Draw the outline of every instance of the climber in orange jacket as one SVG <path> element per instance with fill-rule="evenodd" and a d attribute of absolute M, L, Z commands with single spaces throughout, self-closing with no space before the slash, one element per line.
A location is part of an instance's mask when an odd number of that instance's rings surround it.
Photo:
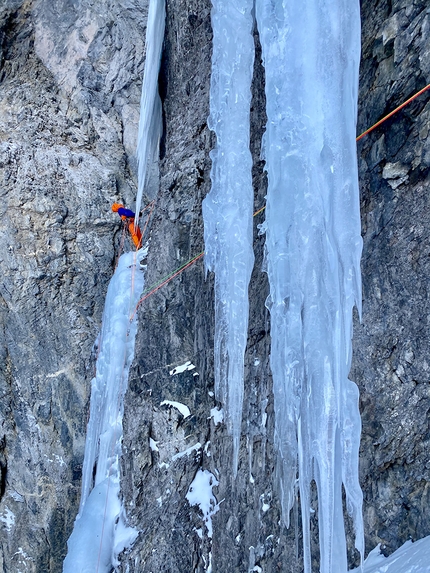
<path fill-rule="evenodd" d="M 115 202 L 112 206 L 112 211 L 117 212 L 123 221 L 127 221 L 129 231 L 134 244 L 138 250 L 141 246 L 142 234 L 139 227 L 135 227 L 135 213 L 128 209 L 124 208 L 124 205 Z"/>

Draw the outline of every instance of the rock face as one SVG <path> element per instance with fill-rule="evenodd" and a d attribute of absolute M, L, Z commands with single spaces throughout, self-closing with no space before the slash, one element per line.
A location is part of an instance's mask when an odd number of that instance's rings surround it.
<path fill-rule="evenodd" d="M 354 333 L 354 358 L 351 376 L 360 386 L 363 430 L 361 453 L 362 486 L 365 498 L 364 512 L 367 547 L 380 541 L 390 553 L 409 537 L 416 539 L 430 533 L 430 518 L 423 509 L 429 501 L 430 463 L 429 454 L 429 422 L 430 400 L 428 345 L 430 309 L 427 285 L 430 268 L 428 235 L 430 220 L 428 188 L 430 160 L 430 143 L 428 131 L 430 93 L 427 92 L 358 143 L 362 200 L 362 225 L 364 244 L 362 263 L 363 283 L 363 317 L 361 325 L 356 323 Z M 430 82 L 430 53 L 426 44 L 429 36 L 430 12 L 427 3 L 380 2 L 377 19 L 371 16 L 373 2 L 363 2 L 363 51 L 358 131 L 362 131 Z"/>
<path fill-rule="evenodd" d="M 0 438 L 2 477 L 0 516 L 0 571 L 60 571 L 79 499 L 81 468 L 88 410 L 89 384 L 93 370 L 90 353 L 99 329 L 107 285 L 113 269 L 120 226 L 110 211 L 110 203 L 119 197 L 130 203 L 135 195 L 135 167 L 132 155 L 136 140 L 144 49 L 144 37 L 147 8 L 140 3 L 76 2 L 7 2 L 0 7 L 1 88 L 0 93 L 0 191 L 1 197 L 0 256 L 1 262 L 0 301 L 1 317 Z M 124 14 L 134 15 L 129 21 L 120 14 L 124 7 Z"/>
<path fill-rule="evenodd" d="M 0 9 L 0 260 L 0 325 L 0 571 L 60 572 L 78 503 L 90 382 L 93 372 L 92 347 L 99 328 L 106 289 L 119 248 L 121 226 L 110 212 L 110 203 L 118 199 L 132 206 L 136 190 L 135 149 L 144 58 L 147 3 L 130 0 L 4 0 Z M 246 363 L 245 398 L 238 477 L 233 480 L 231 466 L 232 443 L 218 417 L 213 394 L 213 282 L 205 277 L 201 258 L 140 305 L 136 358 L 125 402 L 122 491 L 130 522 L 141 532 L 130 553 L 123 555 L 120 571 L 147 573 L 151 571 L 204 572 L 212 562 L 212 571 L 300 572 L 300 555 L 296 557 L 294 528 L 281 529 L 278 493 L 274 487 L 273 410 L 269 364 L 269 315 L 264 305 L 268 285 L 261 269 L 264 238 L 257 234 L 263 215 L 255 217 L 255 267 L 250 291 L 251 311 Z M 363 221 L 363 318 L 355 323 L 352 377 L 360 387 L 363 424 L 361 466 L 367 550 L 381 542 L 389 553 L 406 540 L 430 535 L 429 501 L 430 463 L 428 455 L 430 398 L 428 348 L 430 305 L 426 290 L 430 267 L 429 248 L 430 209 L 427 189 L 430 164 L 429 132 L 429 91 L 358 143 Z M 201 202 L 209 190 L 211 135 L 207 127 L 211 42 L 210 0 L 168 0 L 165 43 L 160 78 L 164 129 L 159 168 L 159 191 L 151 222 L 151 238 L 146 284 L 151 286 L 203 250 Z M 363 51 L 358 132 L 364 130 L 430 81 L 429 12 L 426 0 L 362 1 Z M 256 210 L 264 204 L 265 179 L 258 151 L 265 121 L 264 80 L 257 37 L 252 106 L 252 143 Z M 186 496 L 196 475 L 205 477 L 216 501 L 206 522 L 199 506 L 191 506 Z M 191 415 L 185 414 L 164 400 L 186 404 Z M 350 564 L 357 563 L 350 531 Z M 317 563 L 316 516 L 312 525 Z"/>

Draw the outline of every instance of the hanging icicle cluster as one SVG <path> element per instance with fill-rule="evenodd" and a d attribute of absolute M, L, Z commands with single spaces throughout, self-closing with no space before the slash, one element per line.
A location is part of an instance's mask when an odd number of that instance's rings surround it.
<path fill-rule="evenodd" d="M 358 480 L 358 454 L 361 426 L 356 385 L 348 379 L 351 362 L 352 306 L 361 307 L 360 266 L 361 246 L 358 183 L 355 137 L 360 49 L 360 25 L 359 2 L 342 0 L 255 0 L 255 11 L 262 49 L 265 72 L 267 125 L 262 148 L 268 176 L 265 258 L 270 288 L 268 303 L 271 315 L 271 361 L 275 409 L 275 436 L 277 451 L 277 474 L 285 524 L 289 525 L 289 513 L 295 502 L 298 477 L 303 525 L 305 573 L 311 572 L 310 543 L 310 483 L 315 480 L 318 492 L 318 515 L 322 573 L 343 573 L 348 569 L 342 503 L 342 483 L 345 490 L 348 511 L 354 518 L 357 548 L 363 557 L 362 495 Z M 251 174 L 248 145 L 250 67 L 255 50 L 250 42 L 252 1 L 228 3 L 213 0 L 214 51 L 212 73 L 210 126 L 217 135 L 217 146 L 213 152 L 212 189 L 204 204 L 206 267 L 215 271 L 216 323 L 215 357 L 217 398 L 225 404 L 229 430 L 233 435 L 237 457 L 243 392 L 243 358 L 247 329 L 247 290 L 250 273 L 252 238 L 249 227 L 251 203 L 249 187 Z M 241 153 L 240 170 L 234 158 Z"/>
<path fill-rule="evenodd" d="M 203 203 L 203 213 L 205 228 L 205 261 L 207 270 L 215 271 L 215 312 L 216 316 L 215 333 L 215 397 L 224 405 L 226 422 L 229 433 L 233 436 L 233 468 L 237 470 L 243 399 L 244 354 L 247 340 L 248 318 L 248 288 L 254 261 L 252 242 L 252 221 L 253 195 L 251 171 L 252 161 L 249 145 L 249 133 L 251 86 L 254 55 L 252 0 L 213 0 L 212 23 L 214 37 L 213 46 L 209 127 L 216 133 L 216 148 L 211 152 L 212 164 L 211 178 L 213 187 Z"/>

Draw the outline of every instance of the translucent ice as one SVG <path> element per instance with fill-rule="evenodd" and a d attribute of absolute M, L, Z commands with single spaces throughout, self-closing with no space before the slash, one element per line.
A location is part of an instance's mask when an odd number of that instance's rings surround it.
<path fill-rule="evenodd" d="M 141 98 L 137 156 L 139 169 L 138 174 L 138 191 L 136 201 L 136 226 L 138 222 L 138 216 L 141 206 L 143 193 L 147 179 L 148 169 L 150 163 L 157 159 L 157 155 L 162 129 L 161 102 L 158 91 L 158 81 L 165 25 L 165 0 L 150 0 L 149 7 L 146 34 L 146 55 Z"/>
<path fill-rule="evenodd" d="M 203 204 L 205 255 L 206 268 L 215 272 L 215 396 L 224 405 L 225 419 L 228 430 L 233 437 L 233 468 L 237 469 L 243 398 L 243 363 L 247 337 L 248 317 L 248 288 L 254 259 L 252 247 L 252 219 L 253 197 L 251 172 L 252 162 L 249 146 L 249 122 L 251 94 L 250 90 L 254 57 L 252 0 L 212 0 L 213 45 L 209 126 L 216 134 L 216 147 L 211 153 L 212 163 L 211 177 L 212 187 Z"/>
<path fill-rule="evenodd" d="M 310 509 L 310 484 L 313 478 L 317 484 L 321 563 L 321 573 L 343 573 L 347 568 L 342 503 L 342 482 L 345 489 L 348 510 L 354 518 L 357 548 L 363 555 L 362 496 L 358 480 L 358 450 L 361 429 L 357 387 L 348 378 L 351 361 L 352 312 L 354 304 L 361 306 L 360 268 L 361 242 L 355 136 L 360 48 L 359 0 L 256 0 L 256 14 L 265 67 L 267 124 L 263 147 L 268 179 L 265 229 L 266 233 L 266 263 L 270 287 L 268 305 L 271 315 L 271 360 L 275 405 L 275 438 L 278 451 L 277 472 L 282 499 L 284 519 L 287 525 L 296 494 L 296 478 L 298 472 L 303 526 L 305 573 L 311 572 L 309 529 Z"/>
<path fill-rule="evenodd" d="M 72 534 L 68 542 L 68 552 L 63 567 L 63 573 L 88 572 L 109 572 L 116 559 L 116 553 L 132 542 L 136 535 L 136 531 L 124 525 L 124 512 L 119 501 L 120 481 L 119 459 L 121 454 L 123 399 L 127 387 L 129 370 L 134 354 L 134 346 L 137 327 L 136 316 L 132 319 L 137 302 L 143 290 L 143 275 L 138 262 L 143 255 L 142 251 L 122 254 L 114 275 L 110 282 L 106 298 L 101 331 L 98 341 L 99 351 L 96 367 L 96 375 L 91 384 L 90 418 L 88 424 L 83 469 L 81 503 Z"/>

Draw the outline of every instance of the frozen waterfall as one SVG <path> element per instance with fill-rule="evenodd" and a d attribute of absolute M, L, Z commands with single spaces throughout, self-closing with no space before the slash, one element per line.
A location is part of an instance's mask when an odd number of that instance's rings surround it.
<path fill-rule="evenodd" d="M 356 532 L 356 547 L 363 558 L 362 495 L 358 480 L 358 453 L 361 428 L 357 386 L 348 379 L 351 362 L 352 306 L 361 307 L 360 261 L 361 247 L 358 184 L 355 138 L 360 50 L 359 0 L 307 0 L 304 4 L 289 0 L 255 0 L 255 10 L 265 67 L 267 126 L 263 144 L 268 180 L 266 219 L 263 228 L 266 233 L 265 261 L 271 293 L 267 302 L 271 315 L 271 367 L 273 376 L 275 409 L 275 439 L 278 453 L 277 474 L 286 526 L 299 489 L 302 511 L 305 573 L 311 572 L 310 537 L 310 487 L 313 479 L 317 486 L 322 573 L 341 573 L 348 569 L 342 503 L 343 485 L 348 512 L 353 516 Z M 212 0 L 213 48 L 209 127 L 216 133 L 216 146 L 212 154 L 212 188 L 203 205 L 207 269 L 215 270 L 215 393 L 226 409 L 227 426 L 234 440 L 234 466 L 237 466 L 243 395 L 243 364 L 248 318 L 247 290 L 253 263 L 251 221 L 252 198 L 249 141 L 249 110 L 254 48 L 252 39 L 253 1 L 224 2 Z"/>
<path fill-rule="evenodd" d="M 161 101 L 158 91 L 158 81 L 165 27 L 165 0 L 150 0 L 146 33 L 146 55 L 141 97 L 137 155 L 138 163 L 138 190 L 136 200 L 136 225 L 137 225 L 142 202 L 143 193 L 148 176 L 148 172 L 151 162 L 156 161 L 162 129 Z"/>
<path fill-rule="evenodd" d="M 347 570 L 347 560 L 342 501 L 342 483 L 345 490 L 347 509 L 355 521 L 356 547 L 363 558 L 362 495 L 358 479 L 358 455 L 361 425 L 358 407 L 358 388 L 348 378 L 351 362 L 352 306 L 361 307 L 360 261 L 361 247 L 358 181 L 355 138 L 360 50 L 360 17 L 358 0 L 308 0 L 302 3 L 291 0 L 256 0 L 256 14 L 265 67 L 267 122 L 263 151 L 268 175 L 267 207 L 264 228 L 266 235 L 266 262 L 270 288 L 268 304 L 271 316 L 271 354 L 275 407 L 275 439 L 278 452 L 277 471 L 286 525 L 296 496 L 296 478 L 298 474 L 303 527 L 305 573 L 311 572 L 310 537 L 310 488 L 313 478 L 317 486 L 321 573 L 341 573 Z"/>
<path fill-rule="evenodd" d="M 211 152 L 212 164 L 211 177 L 212 187 L 203 204 L 205 251 L 206 268 L 215 272 L 215 397 L 223 404 L 228 431 L 233 437 L 233 469 L 237 471 L 243 397 L 244 354 L 246 346 L 248 323 L 248 287 L 254 261 L 252 245 L 252 221 L 253 195 L 251 171 L 252 161 L 249 146 L 249 123 L 252 73 L 254 60 L 253 21 L 253 0 L 212 0 L 213 45 L 209 126 L 216 134 L 216 148 Z"/>
<path fill-rule="evenodd" d="M 80 508 L 68 546 L 68 552 L 63 565 L 63 573 L 95 573 L 110 573 L 118 554 L 135 539 L 138 532 L 125 526 L 125 512 L 119 500 L 120 484 L 120 463 L 122 432 L 123 400 L 128 382 L 128 372 L 134 356 L 134 348 L 137 323 L 135 308 L 143 289 L 144 281 L 139 261 L 144 255 L 143 251 L 124 253 L 120 258 L 116 271 L 110 282 L 106 298 L 101 331 L 97 343 L 99 353 L 96 365 L 96 375 L 91 382 L 91 395 L 90 416 L 87 429 Z"/>
<path fill-rule="evenodd" d="M 90 418 L 88 423 L 84 458 L 80 507 L 68 545 L 68 552 L 63 565 L 63 573 L 109 573 L 117 562 L 117 555 L 133 542 L 138 532 L 126 526 L 125 511 L 120 502 L 120 465 L 122 431 L 123 400 L 128 382 L 128 372 L 134 356 L 134 346 L 137 327 L 135 308 L 143 289 L 144 279 L 139 263 L 145 253 L 141 250 L 124 254 L 120 257 L 117 268 L 108 288 L 101 330 L 97 343 L 99 351 L 96 367 L 96 375 L 91 384 Z M 149 164 L 155 159 L 161 134 L 161 104 L 158 92 L 158 79 L 165 24 L 165 0 L 150 0 L 146 34 L 146 55 L 141 102 L 138 143 L 139 182 L 136 203 L 136 225 L 140 208 Z"/>

